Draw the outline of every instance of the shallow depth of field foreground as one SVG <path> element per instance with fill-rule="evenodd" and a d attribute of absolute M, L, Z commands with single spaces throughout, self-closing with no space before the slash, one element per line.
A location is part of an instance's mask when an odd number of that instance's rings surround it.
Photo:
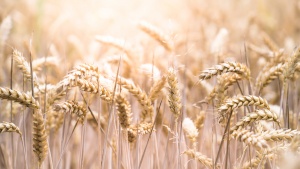
<path fill-rule="evenodd" d="M 299 128 L 300 116 L 300 2 L 296 0 L 285 1 L 277 0 L 154 0 L 148 1 L 142 0 L 0 0 L 0 169 L 7 169 L 257 169 L 300 169 L 300 132 Z"/>

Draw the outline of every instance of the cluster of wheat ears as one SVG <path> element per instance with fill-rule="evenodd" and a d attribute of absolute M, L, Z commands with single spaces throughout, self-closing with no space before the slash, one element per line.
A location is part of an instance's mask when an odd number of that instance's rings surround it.
<path fill-rule="evenodd" d="M 298 78 L 300 70 L 300 47 L 295 47 L 292 52 L 287 52 L 282 48 L 266 33 L 261 34 L 263 47 L 249 42 L 244 43 L 241 61 L 226 60 L 227 52 L 216 51 L 226 43 L 227 29 L 221 29 L 212 42 L 211 51 L 220 62 L 216 65 L 201 61 L 202 66 L 174 59 L 189 40 L 180 37 L 177 39 L 159 26 L 147 21 L 140 21 L 135 25 L 150 41 L 151 45 L 141 43 L 139 50 L 124 39 L 113 36 L 95 35 L 93 40 L 101 49 L 103 56 L 100 61 L 92 64 L 89 60 L 78 59 L 74 64 L 64 64 L 59 56 L 38 57 L 29 38 L 26 51 L 5 45 L 12 28 L 12 18 L 8 16 L 3 18 L 0 27 L 1 44 L 0 48 L 4 73 L 1 73 L 0 102 L 0 168 L 49 168 L 53 169 L 66 168 L 217 168 L 300 168 L 299 158 L 300 134 L 298 129 L 299 115 L 299 98 Z M 152 54 L 151 63 L 142 63 L 139 59 L 140 50 L 148 51 L 155 45 L 159 58 Z M 74 39 L 70 40 L 80 56 L 80 43 Z M 50 53 L 59 54 L 53 45 Z M 260 71 L 256 70 L 258 62 L 262 62 Z M 70 69 L 65 73 L 62 65 Z M 197 58 L 192 61 L 199 63 Z M 249 20 L 249 24 L 255 21 Z M 105 55 L 112 53 L 117 55 Z"/>

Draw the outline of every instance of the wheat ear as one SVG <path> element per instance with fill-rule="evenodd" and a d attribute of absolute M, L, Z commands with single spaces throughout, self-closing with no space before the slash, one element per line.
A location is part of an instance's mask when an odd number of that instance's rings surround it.
<path fill-rule="evenodd" d="M 31 96 L 23 92 L 18 91 L 16 90 L 12 90 L 8 88 L 4 88 L 0 87 L 0 98 L 3 99 L 11 100 L 15 102 L 17 102 L 30 108 L 37 109 L 39 109 L 39 105 L 38 101 L 37 101 Z"/>
<path fill-rule="evenodd" d="M 293 55 L 289 57 L 286 63 L 285 64 L 285 68 L 283 73 L 284 77 L 285 80 L 289 79 L 294 76 L 293 75 L 295 72 L 297 66 L 300 60 L 300 47 L 297 47 L 293 53 Z"/>
<path fill-rule="evenodd" d="M 153 106 L 151 105 L 151 101 L 148 97 L 145 92 L 140 89 L 140 87 L 136 86 L 133 82 L 128 80 L 121 77 L 118 77 L 117 79 L 117 83 L 128 90 L 133 96 L 135 96 L 142 107 L 143 108 L 142 115 L 142 121 L 146 120 L 147 116 L 149 116 L 151 120 L 152 119 L 153 113 Z"/>
<path fill-rule="evenodd" d="M 196 150 L 190 149 L 185 151 L 181 154 L 185 154 L 195 159 L 204 165 L 209 168 L 213 168 L 213 163 L 211 158 L 209 158 L 201 153 L 199 152 L 194 151 Z M 216 167 L 219 168 L 219 166 Z"/>
<path fill-rule="evenodd" d="M 0 133 L 7 132 L 15 132 L 21 135 L 22 135 L 21 131 L 20 130 L 14 123 L 7 122 L 3 122 L 1 123 L 0 124 Z"/>
<path fill-rule="evenodd" d="M 243 77 L 238 74 L 222 74 L 224 75 L 220 76 L 218 83 L 210 93 L 205 99 L 206 101 L 210 102 L 214 97 L 218 95 L 219 102 L 222 102 L 221 96 L 224 96 L 225 93 L 229 87 L 239 80 L 241 80 Z"/>
<path fill-rule="evenodd" d="M 25 59 L 21 52 L 17 51 L 19 50 L 14 49 L 13 52 L 13 58 L 15 62 L 16 60 L 18 68 L 22 71 L 26 80 L 30 81 L 31 79 L 31 73 L 29 64 Z M 33 71 L 33 77 L 32 77 L 34 85 L 37 87 L 39 87 L 39 86 L 36 74 Z"/>
<path fill-rule="evenodd" d="M 252 95 L 249 95 L 245 96 L 241 96 L 233 98 L 230 98 L 225 101 L 225 103 L 220 106 L 218 110 L 221 112 L 233 111 L 233 110 L 242 106 L 249 106 L 253 105 L 270 110 L 270 108 L 268 102 L 264 99 L 260 97 Z"/>
<path fill-rule="evenodd" d="M 259 90 L 263 89 L 266 86 L 281 75 L 282 75 L 284 69 L 284 65 L 281 63 L 280 63 L 277 65 L 272 67 L 265 71 L 260 72 L 256 79 L 256 88 Z"/>
<path fill-rule="evenodd" d="M 135 58 L 134 57 L 133 53 L 130 48 L 126 47 L 125 44 L 125 40 L 115 38 L 111 36 L 101 36 L 99 35 L 95 37 L 96 41 L 97 41 L 104 44 L 114 47 L 126 53 L 127 56 L 131 59 Z M 131 46 L 133 45 L 129 45 L 127 46 Z M 127 41 L 126 43 L 128 43 Z"/>
<path fill-rule="evenodd" d="M 243 75 L 245 78 L 249 79 L 250 77 L 250 72 L 249 68 L 245 65 L 240 63 L 232 62 L 226 62 L 219 65 L 217 65 L 211 68 L 207 69 L 203 71 L 202 72 L 199 76 L 200 81 L 201 80 L 204 80 L 209 79 L 216 75 L 222 75 L 220 74 L 231 72 Z"/>
<path fill-rule="evenodd" d="M 119 94 L 118 94 L 115 99 L 115 103 L 118 111 L 120 113 L 118 113 L 120 124 L 123 129 L 128 129 L 131 124 L 131 115 L 132 117 L 131 111 L 131 107 L 129 103 L 125 97 Z"/>
<path fill-rule="evenodd" d="M 86 107 L 82 104 L 81 104 L 76 101 L 70 100 L 72 101 L 67 101 L 61 104 L 57 104 L 54 108 L 55 111 L 61 111 L 65 113 L 75 114 L 77 117 L 79 121 L 79 122 L 83 123 L 84 121 L 84 119 L 87 113 L 87 111 Z"/>
<path fill-rule="evenodd" d="M 296 135 L 300 135 L 300 131 L 296 130 L 286 129 L 281 129 L 277 130 L 272 130 L 266 131 L 262 133 L 261 134 L 264 140 L 265 139 L 267 141 L 278 141 L 287 140 L 291 141 Z"/>
<path fill-rule="evenodd" d="M 248 145 L 252 145 L 256 147 L 261 149 L 268 148 L 269 148 L 269 146 L 266 141 L 267 140 L 264 140 L 261 134 L 256 134 L 250 131 L 246 130 L 239 130 L 237 131 L 232 133 L 231 136 L 242 142 L 243 142 Z"/>
<path fill-rule="evenodd" d="M 153 25 L 145 21 L 140 21 L 138 25 L 139 28 L 143 31 L 149 35 L 161 44 L 166 50 L 171 51 L 173 50 L 173 48 L 171 44 L 168 39 L 167 39 L 165 34 L 159 29 Z"/>
<path fill-rule="evenodd" d="M 167 78 L 166 76 L 162 76 L 159 80 L 157 80 L 151 88 L 149 94 L 149 98 L 152 102 L 158 97 L 161 92 L 161 91 L 165 85 Z"/>
<path fill-rule="evenodd" d="M 180 93 L 178 84 L 178 80 L 174 70 L 173 68 L 169 68 L 167 76 L 167 81 L 169 86 L 169 90 L 168 99 L 169 107 L 172 113 L 174 114 L 175 118 L 175 122 L 177 125 L 177 121 L 179 116 L 180 115 L 182 106 Z"/>
<path fill-rule="evenodd" d="M 33 114 L 33 150 L 36 155 L 38 159 L 38 164 L 40 167 L 42 163 L 46 157 L 48 151 L 47 134 L 46 135 L 44 120 L 41 112 L 39 111 L 38 111 Z"/>
<path fill-rule="evenodd" d="M 137 135 L 143 135 L 151 133 L 153 127 L 153 123 L 146 123 L 142 122 L 144 123 L 140 123 L 136 125 L 131 125 L 128 129 L 127 127 L 128 141 L 131 143 L 135 142 L 136 140 Z M 153 131 L 155 131 L 154 128 Z"/>
<path fill-rule="evenodd" d="M 247 126 L 255 121 L 262 120 L 267 120 L 276 122 L 278 125 L 280 122 L 277 115 L 269 110 L 265 109 L 257 109 L 256 111 L 249 114 L 244 117 L 238 122 L 229 130 L 232 132 L 242 129 L 242 128 Z"/>

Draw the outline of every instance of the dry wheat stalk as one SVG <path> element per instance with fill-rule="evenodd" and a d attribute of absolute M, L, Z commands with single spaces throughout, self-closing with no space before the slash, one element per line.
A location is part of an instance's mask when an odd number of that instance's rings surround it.
<path fill-rule="evenodd" d="M 3 122 L 1 123 L 0 124 L 0 133 L 7 132 L 15 132 L 21 135 L 22 135 L 21 131 L 20 130 L 14 123 L 7 122 Z"/>
<path fill-rule="evenodd" d="M 76 114 L 77 118 L 78 118 L 79 122 L 83 123 L 84 121 L 84 119 L 87 113 L 87 111 L 86 107 L 82 104 L 81 104 L 76 101 L 70 100 L 72 101 L 67 101 L 61 104 L 59 104 L 55 105 L 54 110 L 57 111 L 61 111 L 65 113 Z"/>
<path fill-rule="evenodd" d="M 208 158 L 208 157 L 204 155 L 199 152 L 194 151 L 196 150 L 190 149 L 185 151 L 181 154 L 185 154 L 195 159 L 204 165 L 209 168 L 213 168 L 213 163 L 211 158 Z M 219 168 L 219 166 L 216 167 Z"/>
<path fill-rule="evenodd" d="M 119 113 L 118 113 L 120 124 L 123 129 L 128 129 L 131 124 L 131 120 L 132 116 L 131 111 L 131 107 L 129 103 L 125 97 L 119 94 L 118 94 L 115 99 L 116 107 Z"/>
<path fill-rule="evenodd" d="M 249 114 L 244 117 L 238 122 L 229 130 L 232 132 L 242 129 L 242 128 L 247 126 L 255 121 L 262 120 L 267 120 L 276 122 L 278 125 L 280 122 L 277 115 L 269 110 L 265 109 L 257 109 L 256 111 Z"/>
<path fill-rule="evenodd" d="M 145 92 L 140 89 L 140 87 L 136 86 L 133 82 L 128 80 L 121 77 L 118 77 L 117 79 L 117 83 L 128 90 L 133 96 L 135 96 L 142 107 L 143 108 L 142 115 L 142 121 L 146 120 L 147 116 L 149 116 L 151 120 L 152 119 L 153 113 L 153 106 L 151 105 L 151 101 L 148 97 Z"/>
<path fill-rule="evenodd" d="M 280 63 L 277 65 L 272 67 L 265 71 L 260 72 L 256 79 L 256 89 L 259 90 L 263 89 L 266 86 L 270 83 L 275 79 L 279 77 L 283 72 L 284 68 L 284 64 Z"/>
<path fill-rule="evenodd" d="M 219 102 L 223 102 L 222 101 L 221 97 L 224 96 L 225 93 L 228 88 L 232 85 L 239 80 L 241 80 L 243 77 L 238 74 L 224 74 L 220 76 L 218 83 L 210 93 L 205 99 L 205 100 L 209 102 L 217 95 L 218 95 Z"/>
<path fill-rule="evenodd" d="M 31 96 L 23 92 L 18 91 L 16 90 L 12 90 L 8 88 L 4 88 L 0 87 L 0 98 L 3 99 L 11 100 L 15 102 L 17 102 L 30 108 L 37 109 L 39 109 L 39 102 L 37 101 Z"/>
<path fill-rule="evenodd" d="M 242 142 L 243 142 L 248 145 L 252 145 L 256 147 L 261 149 L 268 148 L 269 148 L 269 146 L 260 133 L 256 134 L 250 131 L 246 130 L 239 130 L 234 132 L 230 135 L 234 138 Z"/>
<path fill-rule="evenodd" d="M 171 44 L 164 33 L 156 27 L 148 22 L 144 21 L 140 21 L 138 25 L 139 28 L 143 31 L 148 34 L 162 45 L 166 50 L 171 51 L 173 50 L 173 48 Z"/>
<path fill-rule="evenodd" d="M 152 102 L 158 97 L 161 92 L 161 91 L 165 85 L 167 78 L 166 76 L 162 76 L 161 78 L 154 83 L 150 90 L 149 94 L 149 98 Z"/>
<path fill-rule="evenodd" d="M 33 150 L 36 155 L 38 159 L 38 165 L 41 166 L 41 165 L 44 160 L 46 156 L 48 151 L 47 134 L 46 135 L 44 120 L 41 112 L 39 111 L 33 113 Z"/>
<path fill-rule="evenodd" d="M 181 101 L 181 97 L 180 94 L 178 81 L 177 77 L 173 68 L 169 68 L 167 76 L 167 81 L 169 86 L 169 90 L 168 99 L 169 107 L 172 113 L 174 114 L 175 118 L 175 123 L 177 123 L 178 118 L 181 112 L 182 105 Z"/>
<path fill-rule="evenodd" d="M 26 61 L 22 53 L 15 49 L 13 51 L 13 58 L 15 62 L 16 60 L 18 68 L 22 71 L 26 80 L 31 81 L 31 72 L 29 63 Z M 39 87 L 39 85 L 37 77 L 35 73 L 33 72 L 32 71 L 33 75 L 33 82 L 35 87 Z"/>
<path fill-rule="evenodd" d="M 219 65 L 215 65 L 214 67 L 207 69 L 203 71 L 202 72 L 199 76 L 199 79 L 202 80 L 210 79 L 212 76 L 217 75 L 222 75 L 220 74 L 231 72 L 239 74 L 243 76 L 248 79 L 250 78 L 250 71 L 246 65 L 240 63 L 232 62 L 226 62 Z"/>

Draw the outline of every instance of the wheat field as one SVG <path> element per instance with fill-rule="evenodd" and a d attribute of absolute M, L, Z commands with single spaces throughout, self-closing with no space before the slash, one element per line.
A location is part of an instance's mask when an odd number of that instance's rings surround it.
<path fill-rule="evenodd" d="M 112 0 L 108 1 L 100 0 L 0 0 L 0 7 L 0 149 L 0 169 L 163 169 L 167 168 L 182 169 L 300 169 L 300 132 L 299 127 L 300 79 L 300 2 L 296 0 L 285 1 L 275 0 L 213 0 L 209 1 L 201 0 L 130 0 Z"/>

